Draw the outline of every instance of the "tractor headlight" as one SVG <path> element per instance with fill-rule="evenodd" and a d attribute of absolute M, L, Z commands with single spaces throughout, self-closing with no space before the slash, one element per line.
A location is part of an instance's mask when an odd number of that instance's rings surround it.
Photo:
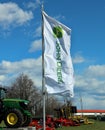
<path fill-rule="evenodd" d="M 28 105 L 28 102 L 24 102 L 25 105 Z"/>

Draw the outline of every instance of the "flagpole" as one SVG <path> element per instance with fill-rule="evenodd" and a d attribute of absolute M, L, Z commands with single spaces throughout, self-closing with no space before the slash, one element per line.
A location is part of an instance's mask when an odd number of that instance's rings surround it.
<path fill-rule="evenodd" d="M 42 15 L 42 90 L 43 104 L 43 130 L 47 129 L 46 128 L 45 123 L 46 125 L 45 121 L 46 123 L 45 116 L 46 116 L 45 113 L 45 95 L 46 97 L 45 93 L 46 95 L 45 88 L 45 82 L 44 69 L 44 27 L 43 14 Z M 42 3 L 41 12 L 42 14 L 43 12 L 43 5 Z"/>

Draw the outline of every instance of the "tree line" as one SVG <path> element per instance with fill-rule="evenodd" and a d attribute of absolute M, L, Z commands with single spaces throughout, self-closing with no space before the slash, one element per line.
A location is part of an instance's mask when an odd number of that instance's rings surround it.
<path fill-rule="evenodd" d="M 7 89 L 7 98 L 16 98 L 28 100 L 30 101 L 29 106 L 29 108 L 34 116 L 42 116 L 43 112 L 43 107 L 42 90 L 38 89 L 37 86 L 35 86 L 33 81 L 25 74 L 23 74 L 23 73 L 19 75 L 10 86 L 6 86 L 0 85 L 0 87 L 3 87 Z M 57 113 L 53 110 L 56 108 L 61 107 L 62 103 L 59 101 L 53 96 L 49 96 L 47 92 L 46 95 L 46 114 L 51 114 L 55 115 Z"/>

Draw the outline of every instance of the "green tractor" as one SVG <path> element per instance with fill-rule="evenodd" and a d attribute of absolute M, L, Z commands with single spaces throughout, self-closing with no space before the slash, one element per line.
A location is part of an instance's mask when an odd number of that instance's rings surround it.
<path fill-rule="evenodd" d="M 28 109 L 28 107 L 29 101 L 20 99 L 10 99 L 6 98 L 6 89 L 4 88 L 0 88 L 0 124 L 3 120 L 5 124 L 8 128 L 12 128 L 25 127 L 29 125 L 31 121 L 31 114 Z"/>

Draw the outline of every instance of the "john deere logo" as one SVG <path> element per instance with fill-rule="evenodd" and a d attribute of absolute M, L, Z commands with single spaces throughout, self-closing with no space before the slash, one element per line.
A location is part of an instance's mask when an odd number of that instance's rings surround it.
<path fill-rule="evenodd" d="M 53 28 L 54 36 L 58 38 L 62 38 L 63 34 L 63 31 L 61 27 L 59 26 L 57 26 Z"/>
<path fill-rule="evenodd" d="M 58 82 L 59 84 L 63 83 L 62 76 L 62 69 L 61 56 L 61 52 L 60 41 L 57 39 L 56 40 L 56 54 L 57 68 L 57 74 Z M 63 29 L 59 26 L 55 26 L 57 27 L 53 27 L 53 31 L 54 35 L 55 38 L 62 38 L 63 36 Z"/>

